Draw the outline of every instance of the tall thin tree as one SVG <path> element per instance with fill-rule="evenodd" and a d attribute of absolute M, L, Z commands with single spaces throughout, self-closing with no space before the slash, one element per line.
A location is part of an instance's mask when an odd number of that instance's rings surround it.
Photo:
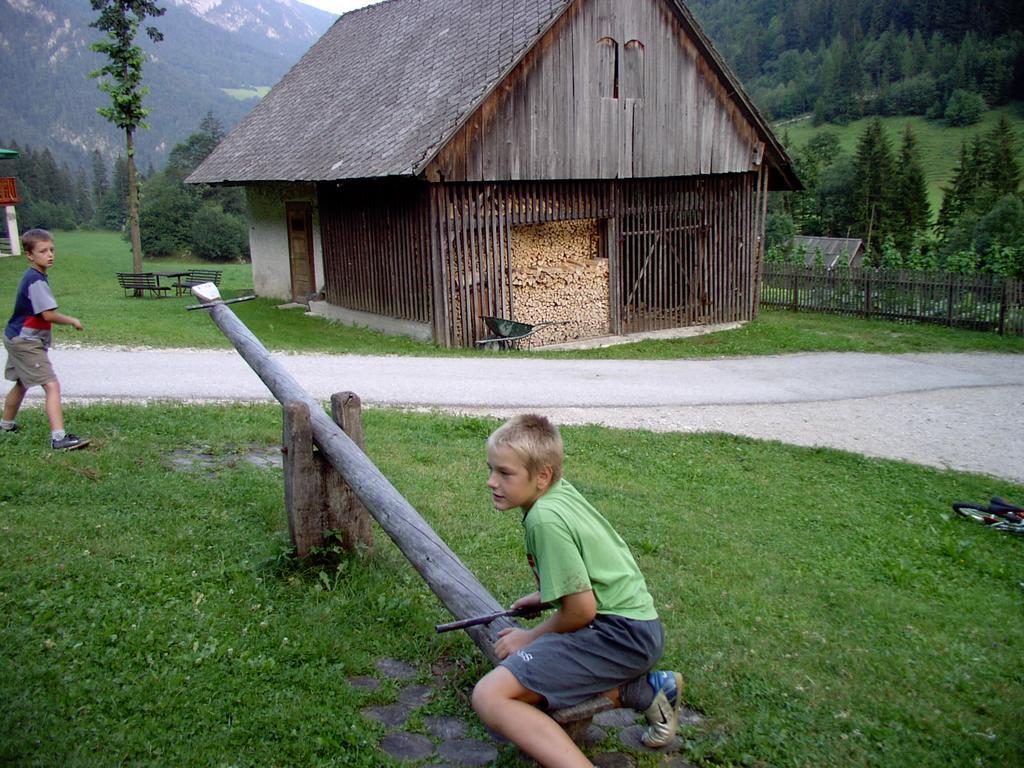
<path fill-rule="evenodd" d="M 916 137 L 909 123 L 905 125 L 894 182 L 895 192 L 893 200 L 893 217 L 895 245 L 902 253 L 907 254 L 919 236 L 923 235 L 929 225 L 931 212 L 927 191 L 927 184 L 919 153 Z"/>
<path fill-rule="evenodd" d="M 144 120 L 149 111 L 142 106 L 143 97 L 148 93 L 148 88 L 142 85 L 143 50 L 134 43 L 140 27 L 147 17 L 160 17 L 166 11 L 151 0 L 90 0 L 92 9 L 99 12 L 99 17 L 89 25 L 106 33 L 106 39 L 92 45 L 91 49 L 107 56 L 107 64 L 89 75 L 99 81 L 99 88 L 110 95 L 111 106 L 97 110 L 101 115 L 125 132 L 128 173 L 128 219 L 135 272 L 142 270 L 142 253 L 138 213 L 138 182 L 135 161 L 134 133 L 140 126 L 145 128 Z M 164 37 L 154 26 L 145 26 L 145 33 L 155 43 Z"/>
<path fill-rule="evenodd" d="M 869 257 L 885 240 L 885 236 L 892 233 L 892 218 L 895 172 L 895 162 L 891 145 L 880 120 L 874 117 L 867 125 L 858 142 L 855 161 L 857 178 L 855 219 L 860 235 L 866 239 Z"/>

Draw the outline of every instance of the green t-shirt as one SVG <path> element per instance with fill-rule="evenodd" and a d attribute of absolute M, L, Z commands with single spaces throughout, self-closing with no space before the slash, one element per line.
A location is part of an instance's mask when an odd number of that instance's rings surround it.
<path fill-rule="evenodd" d="M 537 500 L 523 520 L 527 557 L 538 581 L 542 601 L 551 602 L 568 595 L 593 589 L 598 613 L 616 615 L 639 620 L 651 620 L 658 617 L 643 577 L 627 545 L 603 516 L 567 481 L 561 479 Z"/>

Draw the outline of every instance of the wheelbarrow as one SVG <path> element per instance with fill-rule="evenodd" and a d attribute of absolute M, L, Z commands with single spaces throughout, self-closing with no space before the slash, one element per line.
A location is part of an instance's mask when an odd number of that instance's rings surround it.
<path fill-rule="evenodd" d="M 523 323 L 498 317 L 480 316 L 490 333 L 489 337 L 476 341 L 477 345 L 506 349 L 519 347 L 522 340 L 526 339 L 528 348 L 530 344 L 529 338 L 543 328 L 555 325 L 566 324 L 566 321 L 546 321 L 535 324 Z"/>

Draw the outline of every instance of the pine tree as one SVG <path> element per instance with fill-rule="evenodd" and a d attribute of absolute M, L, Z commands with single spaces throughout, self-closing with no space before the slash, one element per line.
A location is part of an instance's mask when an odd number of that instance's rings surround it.
<path fill-rule="evenodd" d="M 126 160 L 123 156 L 119 156 L 114 165 L 112 181 L 100 203 L 97 207 L 97 224 L 103 228 L 122 231 L 127 221 L 128 211 L 127 203 L 128 197 L 128 165 Z"/>
<path fill-rule="evenodd" d="M 92 164 L 92 187 L 94 207 L 98 208 L 109 188 L 109 183 L 106 164 L 98 149 L 93 151 L 91 162 Z"/>
<path fill-rule="evenodd" d="M 964 215 L 976 213 L 978 196 L 980 192 L 980 179 L 983 152 L 980 137 L 975 136 L 970 145 L 962 141 L 959 159 L 950 186 L 945 188 L 943 200 L 937 219 L 936 226 L 943 240 L 948 240 L 950 232 L 957 227 Z"/>
<path fill-rule="evenodd" d="M 893 204 L 895 185 L 895 163 L 891 146 L 879 119 L 875 118 L 869 122 L 858 143 L 855 165 L 856 169 L 855 225 L 858 231 L 866 240 L 866 248 L 869 253 L 878 247 L 893 230 Z"/>
<path fill-rule="evenodd" d="M 893 214 L 894 236 L 896 247 L 905 254 L 909 253 L 912 245 L 928 227 L 931 215 L 924 172 L 920 160 L 916 137 L 908 123 L 904 130 L 901 148 L 896 170 L 893 201 Z"/>
<path fill-rule="evenodd" d="M 92 194 L 87 181 L 85 170 L 80 168 L 77 175 L 75 186 L 75 209 L 79 223 L 89 222 L 92 218 L 94 213 L 93 199 Z"/>
<path fill-rule="evenodd" d="M 979 181 L 981 192 L 979 201 L 980 213 L 984 213 L 1005 195 L 1016 193 L 1020 185 L 1021 171 L 1016 155 L 1016 136 L 1010 123 L 1004 115 L 1000 116 L 992 129 L 985 135 L 981 155 L 982 162 L 979 171 Z"/>

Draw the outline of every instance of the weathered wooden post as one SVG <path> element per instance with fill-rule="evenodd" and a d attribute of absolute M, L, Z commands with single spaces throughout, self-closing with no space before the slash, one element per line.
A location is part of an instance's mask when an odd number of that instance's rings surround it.
<path fill-rule="evenodd" d="M 373 547 L 373 533 L 369 515 L 344 479 L 314 445 L 308 406 L 302 402 L 290 402 L 283 405 L 283 452 L 285 501 L 292 540 L 300 557 L 307 555 L 311 549 L 325 546 L 327 530 L 340 533 L 342 547 L 347 551 L 368 550 Z M 363 432 L 359 397 L 350 392 L 334 394 L 331 399 L 333 420 L 352 440 L 359 449 L 363 449 Z"/>
<path fill-rule="evenodd" d="M 502 607 L 411 505 L 323 409 L 270 354 L 250 331 L 223 302 L 217 301 L 206 306 L 211 318 L 281 404 L 302 403 L 307 407 L 313 441 L 320 451 L 345 480 L 368 511 L 399 548 L 435 594 L 457 620 L 499 611 Z M 473 640 L 492 663 L 497 663 L 494 647 L 499 629 L 515 625 L 514 621 L 502 617 L 489 625 L 474 627 L 467 630 Z"/>

